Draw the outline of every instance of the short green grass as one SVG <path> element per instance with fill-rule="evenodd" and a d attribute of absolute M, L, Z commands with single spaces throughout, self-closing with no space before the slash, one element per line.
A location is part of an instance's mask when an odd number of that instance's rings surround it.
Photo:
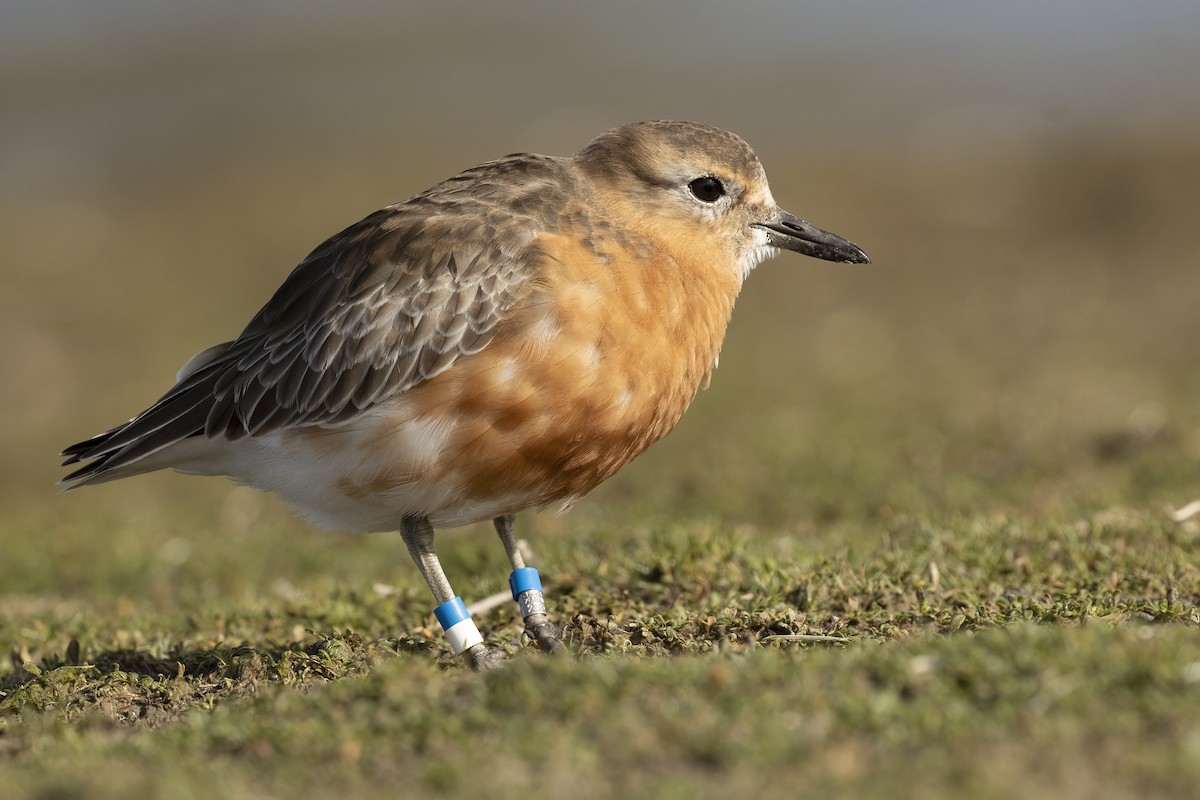
<path fill-rule="evenodd" d="M 13 231 L 14 264 L 36 261 L 40 247 L 87 248 L 99 265 L 66 283 L 13 278 L 29 299 L 0 319 L 0 331 L 30 346 L 5 352 L 8 386 L 38 386 L 42 402 L 15 402 L 5 425 L 0 540 L 0 796 L 23 798 L 382 796 L 717 797 L 1188 797 L 1200 782 L 1200 528 L 1170 521 L 1168 509 L 1200 496 L 1200 322 L 1192 196 L 1200 155 L 1191 139 L 1082 146 L 1048 143 L 1033 163 L 989 165 L 964 177 L 961 163 L 897 164 L 864 156 L 802 173 L 772 168 L 777 197 L 808 185 L 813 218 L 863 243 L 879 263 L 851 271 L 797 260 L 768 263 L 748 282 L 718 371 L 677 432 L 567 516 L 519 519 L 572 652 L 552 659 L 525 645 L 511 603 L 478 616 L 486 637 L 510 656 L 502 671 L 473 675 L 448 653 L 431 615 L 431 601 L 397 537 L 310 533 L 267 497 L 216 482 L 160 474 L 55 498 L 53 450 L 136 409 L 190 352 L 235 329 L 328 219 L 295 219 L 227 240 L 199 234 L 275 206 L 305 171 L 289 161 L 183 177 L 173 203 L 135 186 L 110 197 L 128 228 L 61 234 L 92 239 L 51 243 Z M 439 538 L 449 576 L 469 602 L 503 590 L 508 567 L 496 537 L 483 525 Z M 199 242 L 171 271 L 128 242 L 134 228 L 154 240 Z M 326 176 L 331 207 L 356 209 L 364 188 Z M 194 297 L 175 320 L 151 297 Z M 129 281 L 119 292 L 108 285 L 118 263 Z M 260 187 L 240 205 L 226 202 L 245 186 Z M 249 254 L 279 266 L 247 271 Z M 992 209 L 982 223 L 962 210 Z"/>
<path fill-rule="evenodd" d="M 3 629 L 16 662 L 2 683 L 0 748 L 9 785 L 57 796 L 286 796 L 317 785 L 325 792 L 376 792 L 399 786 L 407 796 L 538 789 L 554 796 L 715 796 L 718 792 L 808 790 L 827 796 L 889 796 L 899 780 L 933 796 L 1182 796 L 1200 780 L 1200 576 L 1193 557 L 1195 534 L 1147 514 L 1122 510 L 1059 526 L 1012 518 L 893 519 L 868 531 L 834 530 L 801 548 L 796 541 L 702 523 L 627 533 L 595 531 L 589 548 L 553 546 L 543 555 L 555 612 L 565 623 L 573 656 L 553 659 L 524 646 L 510 606 L 480 617 L 490 641 L 513 654 L 501 673 L 472 675 L 451 657 L 435 633 L 423 591 L 418 585 L 289 587 L 192 608 L 154 609 L 126 597 L 92 615 L 79 601 L 4 606 Z M 491 568 L 479 585 L 498 584 L 503 571 L 478 539 L 456 548 Z"/>

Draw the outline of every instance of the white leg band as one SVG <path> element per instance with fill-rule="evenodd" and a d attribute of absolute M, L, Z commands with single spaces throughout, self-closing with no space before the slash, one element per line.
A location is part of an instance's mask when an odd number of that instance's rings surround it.
<path fill-rule="evenodd" d="M 444 631 L 445 635 L 451 646 L 455 655 L 459 655 L 472 646 L 483 642 L 483 638 L 472 619 L 468 617 L 459 621 Z"/>

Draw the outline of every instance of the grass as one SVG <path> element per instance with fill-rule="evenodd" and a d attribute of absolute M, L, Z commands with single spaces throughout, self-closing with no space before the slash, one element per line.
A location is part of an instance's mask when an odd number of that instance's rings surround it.
<path fill-rule="evenodd" d="M 1167 511 L 1200 495 L 1200 377 L 1194 370 L 1200 322 L 1191 193 L 1200 169 L 1200 152 L 1191 140 L 1046 144 L 1027 162 L 989 161 L 975 173 L 948 159 L 905 163 L 863 154 L 793 174 L 772 169 L 776 195 L 796 212 L 808 210 L 782 187 L 813 186 L 813 220 L 863 242 L 879 265 L 856 271 L 797 261 L 766 264 L 747 285 L 717 374 L 677 432 L 568 515 L 518 521 L 546 581 L 552 616 L 565 626 L 572 656 L 554 659 L 529 649 L 507 604 L 478 618 L 488 640 L 511 655 L 505 670 L 476 676 L 449 655 L 432 619 L 431 603 L 397 536 L 312 535 L 268 498 L 218 482 L 157 475 L 54 498 L 52 451 L 140 407 L 189 353 L 237 328 L 316 232 L 338 226 L 304 205 L 279 226 L 252 223 L 313 177 L 285 155 L 181 176 L 171 198 L 133 182 L 98 200 L 120 224 L 74 227 L 45 243 L 31 223 L 11 226 L 10 294 L 0 333 L 29 346 L 3 352 L 7 415 L 0 471 L 0 654 L 0 793 L 7 797 L 280 797 L 310 794 L 437 796 L 511 795 L 705 797 L 761 793 L 834 797 L 1179 797 L 1200 783 L 1200 527 L 1171 521 Z M 450 578 L 468 602 L 502 590 L 508 569 L 495 536 L 480 526 L 438 540 Z M 115 288 L 107 265 L 52 282 L 15 266 L 47 261 L 45 250 L 121 266 L 127 281 Z M 318 175 L 338 215 L 364 202 L 363 171 Z M 168 272 L 153 254 L 174 240 L 196 242 Z M 35 385 L 41 403 L 14 393 Z"/>
<path fill-rule="evenodd" d="M 364 590 L 343 587 L 187 611 L 133 612 L 109 620 L 85 614 L 77 603 L 26 611 L 22 640 L 43 645 L 4 680 L 2 749 L 10 785 L 70 796 L 285 796 L 309 787 L 363 794 L 401 785 L 408 796 L 467 793 L 482 784 L 504 796 L 535 786 L 555 796 L 709 796 L 733 790 L 775 792 L 804 785 L 825 796 L 888 796 L 896 781 L 918 782 L 930 796 L 1178 796 L 1200 779 L 1200 572 L 1191 560 L 1195 536 L 1143 514 L 1123 512 L 1048 531 L 1033 522 L 1001 518 L 936 525 L 898 518 L 880 529 L 881 540 L 865 551 L 839 544 L 840 535 L 799 552 L 796 543 L 702 524 L 603 539 L 607 545 L 547 553 L 547 577 L 575 657 L 553 659 L 523 647 L 508 607 L 481 618 L 491 641 L 513 653 L 507 669 L 481 677 L 461 669 L 433 632 L 426 599 L 415 583 Z M 8 608 L 5 630 L 22 614 Z"/>

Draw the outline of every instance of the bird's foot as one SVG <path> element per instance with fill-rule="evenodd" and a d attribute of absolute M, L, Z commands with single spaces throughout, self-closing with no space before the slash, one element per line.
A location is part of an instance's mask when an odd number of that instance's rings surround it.
<path fill-rule="evenodd" d="M 478 672 L 485 672 L 499 669 L 503 664 L 503 658 L 499 651 L 488 649 L 484 644 L 480 643 L 467 648 L 465 652 L 472 670 Z"/>
<path fill-rule="evenodd" d="M 562 653 L 566 650 L 561 629 L 550 622 L 545 614 L 538 613 L 525 617 L 525 632 L 544 652 L 552 654 Z"/>
<path fill-rule="evenodd" d="M 511 574 L 509 581 L 513 597 L 518 604 L 525 623 L 525 633 L 538 644 L 541 649 L 548 653 L 559 653 L 565 650 L 561 630 L 548 621 L 542 587 L 537 569 L 530 567 L 515 568 Z"/>

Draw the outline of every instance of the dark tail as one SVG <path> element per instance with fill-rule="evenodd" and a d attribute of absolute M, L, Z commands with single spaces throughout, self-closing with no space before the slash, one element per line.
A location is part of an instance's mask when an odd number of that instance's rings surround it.
<path fill-rule="evenodd" d="M 131 420 L 106 432 L 67 447 L 61 454 L 65 459 L 63 467 L 90 461 L 58 481 L 68 491 L 86 484 L 110 480 L 160 468 L 165 464 L 138 469 L 136 463 L 179 441 L 204 433 L 208 415 L 214 403 L 214 389 L 222 367 L 211 358 L 208 363 L 196 365 L 190 373 L 182 374 L 180 382 L 149 408 Z"/>

